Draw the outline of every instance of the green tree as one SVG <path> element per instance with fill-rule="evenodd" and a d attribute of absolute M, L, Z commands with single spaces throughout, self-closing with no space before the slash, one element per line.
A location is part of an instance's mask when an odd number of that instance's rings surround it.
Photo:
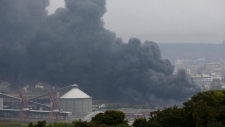
<path fill-rule="evenodd" d="M 152 127 L 185 127 L 185 125 L 183 124 L 185 121 L 185 114 L 182 109 L 181 109 L 176 106 L 168 108 L 167 108 L 161 111 L 159 111 L 159 110 L 155 112 L 152 118 L 150 118 L 148 122 L 149 122 L 149 126 Z"/>
<path fill-rule="evenodd" d="M 193 113 L 193 117 L 196 123 L 196 127 L 207 127 L 208 123 L 210 123 L 210 121 L 213 121 L 215 117 L 216 113 L 216 109 L 212 107 L 207 106 L 206 103 L 202 102 L 199 102 L 195 104 L 194 107 L 192 115 Z"/>
<path fill-rule="evenodd" d="M 101 113 L 96 115 L 96 116 L 92 118 L 91 122 L 95 122 L 95 123 L 107 125 L 112 126 L 123 124 L 128 125 L 127 122 L 129 122 L 125 120 L 125 114 L 123 112 L 119 111 L 112 110 L 108 110 L 104 113 Z"/>
<path fill-rule="evenodd" d="M 135 119 L 134 124 L 133 122 L 133 127 L 148 127 L 148 120 L 147 122 L 146 118 L 138 118 L 140 119 Z"/>
<path fill-rule="evenodd" d="M 33 123 L 32 122 L 28 124 L 28 127 L 34 127 Z"/>
<path fill-rule="evenodd" d="M 79 120 L 80 121 L 73 121 L 72 124 L 73 127 L 89 127 L 89 126 L 88 122 Z"/>
<path fill-rule="evenodd" d="M 225 99 L 225 91 L 223 90 L 215 90 L 213 91 L 201 92 L 193 96 L 191 99 L 184 103 L 184 105 L 183 109 L 187 114 L 187 118 L 190 124 L 191 122 L 193 126 L 193 122 L 196 126 L 207 126 L 212 123 L 217 122 L 222 122 L 223 124 L 223 126 L 225 126 L 225 122 L 223 122 L 224 117 L 225 118 L 223 114 L 225 110 L 224 111 Z"/>
<path fill-rule="evenodd" d="M 184 106 L 181 108 L 179 108 L 175 106 L 171 108 L 167 108 L 161 111 L 156 111 L 153 116 L 153 117 L 149 119 L 149 126 L 152 127 L 215 127 L 220 127 L 225 126 L 225 96 L 225 90 L 213 90 L 215 91 L 211 91 L 201 92 L 195 95 L 188 100 L 188 101 L 184 102 Z"/>
<path fill-rule="evenodd" d="M 55 122 L 52 124 L 47 125 L 47 127 L 73 127 L 76 125 L 72 126 L 72 124 L 71 123 L 63 122 Z"/>
<path fill-rule="evenodd" d="M 45 120 L 41 121 L 39 121 L 35 124 L 32 123 L 32 122 L 28 124 L 28 127 L 47 127 L 47 124 Z"/>
<path fill-rule="evenodd" d="M 0 120 L 0 127 L 27 127 L 27 124 L 19 122 L 1 122 Z"/>

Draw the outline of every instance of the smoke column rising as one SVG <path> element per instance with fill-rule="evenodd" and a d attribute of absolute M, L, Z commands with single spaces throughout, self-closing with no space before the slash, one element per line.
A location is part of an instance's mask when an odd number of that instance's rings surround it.
<path fill-rule="evenodd" d="M 41 23 L 47 16 L 47 12 L 45 9 L 49 4 L 49 0 L 1 0 L 0 3 L 0 78 L 3 80 L 9 80 L 12 84 L 16 84 L 16 86 L 20 86 L 23 84 L 22 79 L 26 77 L 24 77 L 24 72 L 28 63 L 27 58 L 27 47 L 35 36 L 37 30 Z"/>
<path fill-rule="evenodd" d="M 26 50 L 24 59 L 19 67 L 19 75 L 14 76 L 21 82 L 25 82 L 28 80 L 44 82 L 59 86 L 72 84 L 76 83 L 95 99 L 107 99 L 132 103 L 150 103 L 168 100 L 177 101 L 185 100 L 190 96 L 200 90 L 190 81 L 184 70 L 173 76 L 173 67 L 169 60 L 162 59 L 160 49 L 156 43 L 149 41 L 143 43 L 137 38 L 132 38 L 125 44 L 121 39 L 117 38 L 115 33 L 104 28 L 104 23 L 101 17 L 106 13 L 105 0 L 65 0 L 66 8 L 58 8 L 54 14 L 47 16 L 46 13 L 38 13 L 27 15 L 27 19 L 20 22 L 25 23 L 35 17 L 41 20 L 34 23 L 27 27 L 30 28 L 26 32 L 35 34 L 27 35 L 30 40 L 25 46 Z M 42 1 L 42 9 L 37 12 L 46 12 L 44 11 L 46 1 Z M 19 39 L 12 37 L 18 41 L 18 45 L 22 45 L 25 39 Z M 8 41 L 5 37 L 0 36 L 1 44 Z M 3 29 L 12 31 L 11 25 Z M 33 1 L 31 0 L 20 0 L 19 3 Z M 15 54 L 9 57 L 9 59 L 14 57 L 18 58 Z M 12 18 L 11 14 L 3 14 Z M 6 70 L 10 69 L 14 70 L 6 65 Z M 23 12 L 17 11 L 16 13 L 20 14 Z M 30 12 L 29 9 L 25 12 Z M 5 76 L 10 76 L 10 74 Z M 43 15 L 44 19 L 42 20 Z"/>

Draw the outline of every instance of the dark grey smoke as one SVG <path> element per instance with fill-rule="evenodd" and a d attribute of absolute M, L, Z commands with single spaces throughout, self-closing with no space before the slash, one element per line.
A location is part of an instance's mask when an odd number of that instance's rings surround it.
<path fill-rule="evenodd" d="M 0 79 L 3 80 L 9 81 L 13 84 L 22 85 L 22 79 L 24 75 L 25 68 L 29 63 L 26 62 L 27 52 L 27 47 L 34 37 L 36 33 L 37 29 L 41 24 L 42 20 L 46 17 L 47 13 L 44 7 L 48 6 L 49 2 L 48 0 L 1 0 L 0 3 Z"/>
<path fill-rule="evenodd" d="M 44 9 L 46 1 L 40 3 L 36 3 L 38 8 L 36 13 L 30 13 L 31 8 L 25 6 L 26 18 L 20 22 L 25 24 L 30 23 L 30 25 L 26 26 L 27 30 L 19 29 L 14 34 L 11 39 L 16 40 L 16 43 L 24 48 L 24 61 L 20 61 L 22 66 L 17 66 L 20 72 L 13 78 L 20 79 L 24 82 L 28 80 L 44 82 L 59 86 L 77 83 L 83 89 L 95 99 L 108 99 L 133 103 L 141 102 L 145 103 L 169 100 L 176 101 L 180 101 L 187 98 L 199 90 L 191 82 L 185 72 L 181 71 L 177 74 L 173 76 L 173 67 L 169 60 L 162 59 L 159 47 L 156 43 L 148 41 L 141 43 L 139 39 L 135 38 L 131 38 L 128 43 L 124 43 L 121 39 L 116 38 L 116 34 L 104 28 L 104 24 L 102 17 L 106 11 L 105 4 L 105 0 L 65 0 L 66 8 L 60 8 L 53 14 L 47 17 Z M 13 59 L 13 65 L 17 64 L 13 58 L 20 59 L 16 50 L 8 50 L 13 53 L 10 57 L 3 56 L 7 59 Z M 15 66 L 11 65 L 9 66 L 4 66 L 6 71 L 13 72 Z M 15 16 L 10 14 L 1 14 L 2 19 L 12 18 Z M 10 39 L 0 35 L 1 44 L 6 43 Z M 33 2 L 35 0 L 19 0 L 18 4 Z M 15 36 L 17 34 L 22 34 L 27 36 L 28 40 Z M 4 28 L 5 30 L 14 31 L 11 24 Z M 25 15 L 20 11 L 16 11 L 16 15 Z M 16 5 L 8 3 L 11 8 Z M 15 27 L 22 26 L 15 24 Z M 38 17 L 38 20 L 32 20 Z M 17 50 L 21 53 L 23 50 Z M 10 76 L 10 73 L 5 77 Z M 25 45 L 23 43 L 27 41 Z M 4 9 L 8 10 L 9 8 Z M 9 35 L 10 33 L 5 34 Z"/>

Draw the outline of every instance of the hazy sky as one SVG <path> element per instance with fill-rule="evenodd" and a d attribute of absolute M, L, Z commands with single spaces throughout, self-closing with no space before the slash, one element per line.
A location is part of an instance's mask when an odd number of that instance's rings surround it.
<path fill-rule="evenodd" d="M 113 31 L 126 42 L 130 37 L 139 37 L 142 41 L 149 40 L 154 41 L 158 43 L 177 42 L 183 43 L 187 42 L 194 43 L 222 43 L 223 40 L 225 40 L 225 0 L 107 0 L 107 12 L 103 18 L 105 22 L 105 27 Z M 51 0 L 51 4 L 48 9 L 50 13 L 53 13 L 56 8 L 60 7 L 64 7 L 64 0 Z"/>

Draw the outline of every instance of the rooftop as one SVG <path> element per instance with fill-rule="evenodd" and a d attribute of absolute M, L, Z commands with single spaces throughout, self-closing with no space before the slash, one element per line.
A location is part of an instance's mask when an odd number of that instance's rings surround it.
<path fill-rule="evenodd" d="M 71 90 L 66 93 L 62 96 L 61 95 L 60 99 L 71 99 L 86 98 L 91 98 L 91 97 L 79 89 L 77 88 L 72 88 Z"/>

